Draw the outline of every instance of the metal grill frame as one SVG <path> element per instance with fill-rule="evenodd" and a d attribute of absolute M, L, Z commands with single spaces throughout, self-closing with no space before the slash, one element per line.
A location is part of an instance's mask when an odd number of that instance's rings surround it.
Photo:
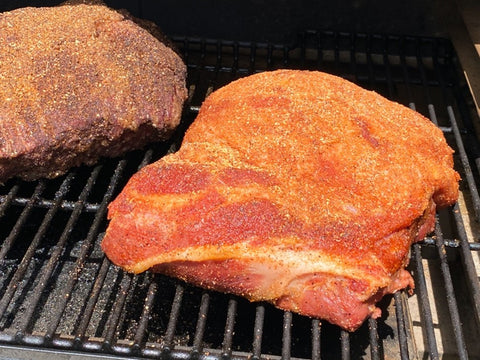
<path fill-rule="evenodd" d="M 272 310 L 270 304 L 244 304 L 242 299 L 194 289 L 182 283 L 149 273 L 136 276 L 124 273 L 112 266 L 106 258 L 98 254 L 98 245 L 105 229 L 107 206 L 133 172 L 180 146 L 183 132 L 194 119 L 203 100 L 211 91 L 239 77 L 257 72 L 282 68 L 315 69 L 342 76 L 421 112 L 441 127 L 456 153 L 455 160 L 472 204 L 469 214 L 480 222 L 480 198 L 478 192 L 479 143 L 475 125 L 478 120 L 473 112 L 468 91 L 450 42 L 446 39 L 400 36 L 305 31 L 291 44 L 277 44 L 180 37 L 173 37 L 189 68 L 189 96 L 181 126 L 170 142 L 153 145 L 144 152 L 136 152 L 123 158 L 102 162 L 96 167 L 75 169 L 60 179 L 30 183 L 10 181 L 0 189 L 0 220 L 4 229 L 0 250 L 0 271 L 4 278 L 0 282 L 0 354 L 15 351 L 34 357 L 61 355 L 103 357 L 137 357 L 171 359 L 231 359 L 296 358 L 301 345 L 309 349 L 307 358 L 320 359 L 387 358 L 392 346 L 389 336 L 393 336 L 393 348 L 399 358 L 408 359 L 424 356 L 417 353 L 413 344 L 405 292 L 398 292 L 391 298 L 393 327 L 370 318 L 359 331 L 352 334 L 316 320 L 306 320 L 310 329 L 299 338 L 295 331 L 298 322 L 305 320 L 293 313 Z M 460 267 L 468 280 L 472 314 L 480 332 L 480 287 L 473 257 L 480 248 L 479 243 L 467 233 L 458 203 L 444 214 L 455 229 L 446 230 L 442 219 L 438 215 L 435 235 L 412 247 L 411 269 L 414 273 L 417 294 L 422 314 L 427 354 L 433 359 L 440 358 L 431 309 L 422 261 L 424 249 L 434 249 L 439 259 L 458 358 L 467 360 L 469 353 L 446 250 L 458 253 Z M 92 262 L 96 267 L 77 321 L 69 333 L 60 331 L 65 313 L 69 310 L 85 269 Z M 209 346 L 206 336 L 214 311 L 212 301 L 220 296 L 226 303 L 222 340 L 217 346 Z M 168 321 L 162 328 L 157 342 L 151 342 L 150 335 L 155 306 L 162 298 L 163 283 L 170 282 L 173 293 L 168 308 L 162 308 Z M 48 320 L 48 326 L 40 332 L 36 327 L 40 317 L 36 313 L 51 301 L 48 296 L 57 278 L 64 273 L 66 279 L 62 290 L 56 290 L 55 311 Z M 108 313 L 101 322 L 103 329 L 89 329 L 105 287 L 113 277 L 117 295 L 108 302 Z M 190 291 L 197 291 L 198 304 L 191 315 L 192 329 L 183 343 L 178 340 L 186 300 Z M 265 330 L 273 316 L 283 325 L 272 353 L 267 344 L 272 333 Z M 238 329 L 239 318 L 247 305 L 255 312 L 251 329 Z M 139 308 L 132 330 L 122 337 L 132 299 Z M 41 261 L 38 273 L 28 286 L 19 286 L 35 261 Z M 37 211 L 35 234 L 23 245 L 25 231 Z M 51 233 L 57 234 L 47 254 L 41 254 L 40 246 Z M 60 232 L 51 232 L 59 213 L 65 218 Z M 77 237 L 76 232 L 84 216 L 88 228 Z M 252 339 L 247 346 L 238 346 L 238 336 Z M 13 255 L 19 245 L 22 253 Z M 137 289 L 142 289 L 141 296 L 137 298 Z"/>

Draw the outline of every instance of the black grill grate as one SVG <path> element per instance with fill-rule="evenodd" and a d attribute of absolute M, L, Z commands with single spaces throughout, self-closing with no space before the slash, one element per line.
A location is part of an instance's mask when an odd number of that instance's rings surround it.
<path fill-rule="evenodd" d="M 134 152 L 121 159 L 109 160 L 91 168 L 79 168 L 56 180 L 32 182 L 10 181 L 0 189 L 0 356 L 27 358 L 58 355 L 103 357 L 116 356 L 173 359 L 260 359 L 266 358 L 353 359 L 422 358 L 428 355 L 434 360 L 446 354 L 462 359 L 480 357 L 475 340 L 480 334 L 480 311 L 478 222 L 480 218 L 480 198 L 477 190 L 479 155 L 475 125 L 478 119 L 450 42 L 445 39 L 305 31 L 292 44 L 275 44 L 178 37 L 173 39 L 182 52 L 189 69 L 189 98 L 181 127 L 171 142 L 153 145 L 145 151 Z M 149 273 L 133 276 L 113 267 L 103 255 L 99 246 L 106 223 L 106 207 L 132 174 L 143 166 L 178 148 L 184 131 L 193 120 L 204 98 L 213 90 L 239 77 L 256 72 L 286 67 L 321 70 L 342 76 L 421 112 L 442 128 L 449 142 L 455 150 L 456 167 L 462 176 L 462 200 L 454 207 L 438 214 L 435 234 L 413 247 L 410 268 L 415 278 L 416 294 L 413 298 L 402 292 L 386 298 L 380 303 L 385 316 L 377 320 L 369 319 L 356 333 L 347 333 L 334 326 L 279 310 L 264 304 L 250 304 L 244 299 L 201 290 L 162 276 Z M 412 314 L 412 304 L 418 306 L 418 317 Z M 436 287 L 430 284 L 437 273 Z"/>

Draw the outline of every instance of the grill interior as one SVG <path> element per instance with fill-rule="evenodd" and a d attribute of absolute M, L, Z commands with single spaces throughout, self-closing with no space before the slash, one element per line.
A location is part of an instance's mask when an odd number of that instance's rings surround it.
<path fill-rule="evenodd" d="M 181 126 L 170 142 L 152 144 L 148 149 L 131 153 L 123 158 L 102 161 L 98 166 L 79 168 L 56 180 L 32 182 L 9 181 L 0 188 L 0 356 L 15 358 L 43 358 L 55 356 L 136 357 L 172 359 L 248 359 L 279 358 L 332 359 L 447 358 L 479 359 L 480 311 L 478 220 L 480 216 L 480 200 L 477 188 L 479 157 L 476 125 L 478 119 L 451 43 L 447 39 L 409 36 L 372 35 L 356 33 L 301 31 L 288 43 L 237 41 L 180 36 L 172 37 L 187 62 L 189 95 Z M 419 111 L 441 127 L 449 143 L 455 150 L 455 164 L 462 177 L 462 195 L 456 206 L 438 213 L 436 231 L 424 241 L 412 247 L 410 268 L 416 283 L 415 296 L 400 292 L 381 300 L 382 318 L 368 321 L 355 333 L 348 333 L 327 323 L 278 310 L 267 304 L 249 302 L 240 298 L 202 290 L 172 279 L 149 272 L 136 276 L 123 272 L 109 263 L 98 246 L 106 226 L 106 206 L 119 192 L 130 176 L 143 166 L 179 148 L 185 130 L 194 119 L 203 100 L 210 92 L 239 77 L 253 73 L 278 68 L 316 69 L 338 75 Z"/>

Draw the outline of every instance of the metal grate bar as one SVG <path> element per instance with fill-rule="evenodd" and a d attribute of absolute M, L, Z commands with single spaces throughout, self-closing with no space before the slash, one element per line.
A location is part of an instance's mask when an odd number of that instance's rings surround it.
<path fill-rule="evenodd" d="M 449 248 L 460 248 L 462 245 L 460 240 L 456 239 L 445 239 L 444 237 L 443 242 L 444 246 L 445 246 Z M 480 251 L 480 243 L 476 242 L 468 242 L 467 243 L 463 245 L 467 246 L 470 251 Z M 419 243 L 423 245 L 436 246 L 436 241 L 437 240 L 432 237 L 427 237 Z"/>
<path fill-rule="evenodd" d="M 236 314 L 237 310 L 237 300 L 233 299 L 229 299 L 228 306 L 226 322 L 223 341 L 222 344 L 222 358 L 227 359 L 232 356 L 232 347 L 234 331 Z"/>
<path fill-rule="evenodd" d="M 75 174 L 71 173 L 65 178 L 55 196 L 54 206 L 48 211 L 43 220 L 32 241 L 24 255 L 18 267 L 13 276 L 9 281 L 8 286 L 3 294 L 2 298 L 0 300 L 0 318 L 4 316 L 5 312 L 15 293 L 18 284 L 26 273 L 28 266 L 31 261 L 40 242 L 44 236 L 57 211 L 64 196 L 65 196 L 69 189 L 70 184 Z"/>
<path fill-rule="evenodd" d="M 0 261 L 4 261 L 6 255 L 14 243 L 18 236 L 20 232 L 24 227 L 30 213 L 34 208 L 35 203 L 40 195 L 43 191 L 45 187 L 45 181 L 40 181 L 37 185 L 34 192 L 32 196 L 29 200 L 26 206 L 19 217 L 10 233 L 3 243 L 0 252 Z"/>
<path fill-rule="evenodd" d="M 374 319 L 370 317 L 368 320 L 369 331 L 370 349 L 371 360 L 379 360 L 381 359 L 379 342 L 379 337 L 377 325 L 377 321 Z"/>
<path fill-rule="evenodd" d="M 116 189 L 121 175 L 126 165 L 126 160 L 120 160 L 116 168 L 114 174 L 111 178 L 108 189 L 105 194 L 99 209 L 95 216 L 86 238 L 82 243 L 80 252 L 74 266 L 68 275 L 68 279 L 63 288 L 60 298 L 60 300 L 51 319 L 49 329 L 46 335 L 47 340 L 52 339 L 55 332 L 60 322 L 62 316 L 69 300 L 74 287 L 89 252 L 93 244 L 94 240 L 96 240 L 99 228 L 106 215 L 108 205 L 111 200 Z"/>
<path fill-rule="evenodd" d="M 5 212 L 11 204 L 11 203 L 15 201 L 16 197 L 16 195 L 20 189 L 20 186 L 16 183 L 9 191 L 7 195 L 0 196 L 0 217 L 4 216 Z"/>
<path fill-rule="evenodd" d="M 178 321 L 180 311 L 184 292 L 184 286 L 180 285 L 176 285 L 176 290 L 173 301 L 168 323 L 167 328 L 164 339 L 164 352 L 166 356 L 174 347 L 174 340 L 175 332 Z"/>
<path fill-rule="evenodd" d="M 317 319 L 313 319 L 312 322 L 312 354 L 311 359 L 314 360 L 320 360 L 321 358 L 321 322 Z"/>
<path fill-rule="evenodd" d="M 113 305 L 105 327 L 105 333 L 103 345 L 103 349 L 108 351 L 112 351 L 114 347 L 116 331 L 121 317 L 124 310 L 124 306 L 126 302 L 127 296 L 131 287 L 133 287 L 137 277 L 135 277 L 131 274 L 124 273 L 119 269 L 119 274 L 120 278 L 125 277 L 125 279 L 122 283 L 120 289 Z"/>
<path fill-rule="evenodd" d="M 415 269 L 415 273 L 416 287 L 418 295 L 420 308 L 420 313 L 423 318 L 422 323 L 427 342 L 429 356 L 433 360 L 439 359 L 439 355 L 437 345 L 434 329 L 433 319 L 428 296 L 425 274 L 422 262 L 421 249 L 420 245 L 417 243 L 412 246 L 412 251 Z"/>
<path fill-rule="evenodd" d="M 83 315 L 75 333 L 75 341 L 76 347 L 80 346 L 94 311 L 96 303 L 101 291 L 110 266 L 111 264 L 107 258 L 103 256 L 102 264 L 98 272 L 95 277 L 95 282 L 93 286 L 87 303 L 84 310 Z M 125 166 L 125 162 L 120 162 L 117 166 L 116 170 L 109 187 L 110 191 L 106 195 L 102 203 L 107 204 L 112 197 L 120 176 Z M 139 167 L 140 168 L 146 165 L 151 160 L 153 151 L 149 148 L 145 153 Z M 104 236 L 100 235 L 100 240 Z M 103 211 L 106 212 L 106 206 Z"/>
<path fill-rule="evenodd" d="M 452 106 L 448 106 L 447 109 L 450 121 L 455 138 L 457 147 L 457 151 L 460 157 L 464 172 L 464 175 L 468 185 L 470 191 L 474 209 L 477 221 L 480 221 L 480 197 L 476 185 L 474 177 L 464 145 L 462 139 L 455 116 L 453 111 Z"/>
<path fill-rule="evenodd" d="M 285 360 L 289 360 L 291 357 L 291 348 L 292 336 L 291 332 L 292 328 L 292 313 L 288 311 L 285 311 L 284 314 L 283 321 L 282 350 L 281 355 L 282 353 L 282 359 Z"/>
<path fill-rule="evenodd" d="M 349 360 L 350 358 L 350 336 L 348 332 L 343 330 L 342 329 L 340 337 L 341 343 L 341 356 L 342 360 Z"/>
<path fill-rule="evenodd" d="M 430 120 L 436 125 L 438 126 L 438 122 L 434 106 L 431 104 L 428 105 L 429 116 Z"/>
<path fill-rule="evenodd" d="M 457 304 L 451 276 L 446 257 L 446 251 L 442 239 L 443 235 L 441 231 L 439 222 L 437 216 L 436 223 L 435 233 L 437 237 L 437 251 L 441 261 L 440 265 L 446 291 L 447 302 L 454 331 L 455 339 L 458 351 L 458 355 L 460 359 L 468 359 L 468 355 L 464 338 Z"/>
<path fill-rule="evenodd" d="M 394 293 L 395 307 L 395 312 L 397 321 L 398 335 L 400 354 L 400 358 L 403 360 L 409 360 L 409 356 L 408 341 L 406 331 L 406 323 L 405 325 L 406 320 L 404 315 L 405 311 L 403 303 L 403 298 L 404 294 L 403 291 L 398 291 Z"/>
<path fill-rule="evenodd" d="M 480 324 L 480 285 L 478 276 L 475 267 L 471 252 L 469 248 L 467 240 L 467 236 L 464 225 L 460 210 L 459 209 L 458 204 L 455 204 L 453 211 L 454 217 L 457 224 L 457 228 L 460 240 L 460 252 L 468 280 L 467 283 L 469 286 L 470 294 L 472 298 L 473 308 L 473 314 L 475 317 L 477 324 Z"/>
<path fill-rule="evenodd" d="M 201 353 L 203 346 L 203 338 L 205 330 L 208 312 L 210 298 L 208 293 L 204 292 L 202 295 L 197 321 L 193 342 L 193 344 L 191 352 L 191 356 L 196 357 Z"/>
<path fill-rule="evenodd" d="M 264 323 L 265 309 L 263 305 L 256 305 L 256 311 L 254 329 L 252 347 L 252 359 L 257 360 L 261 359 L 261 353 L 262 341 L 263 329 Z"/>
<path fill-rule="evenodd" d="M 144 339 L 147 332 L 147 327 L 150 316 L 154 302 L 158 287 L 157 282 L 151 281 L 148 289 L 146 298 L 145 299 L 143 309 L 134 338 L 134 341 L 132 346 L 135 353 L 140 353 L 142 347 L 145 341 Z"/>
<path fill-rule="evenodd" d="M 81 320 L 75 332 L 74 331 L 74 336 L 76 347 L 80 347 L 91 318 L 93 314 L 95 307 L 101 291 L 110 266 L 110 261 L 104 256 L 100 269 L 96 275 L 94 284 L 90 293 L 88 301 L 84 309 Z"/>
<path fill-rule="evenodd" d="M 9 195 L 0 195 L 0 203 L 7 205 L 26 206 L 31 200 L 31 198 L 21 197 L 10 197 L 10 193 Z M 50 208 L 54 206 L 54 201 L 46 199 L 39 198 L 36 202 L 35 206 L 42 208 Z M 71 201 L 65 200 L 61 202 L 60 206 L 61 210 L 72 211 L 76 208 L 76 201 Z M 85 202 L 84 207 L 83 211 L 88 212 L 94 212 L 98 211 L 99 204 Z"/>
<path fill-rule="evenodd" d="M 25 313 L 22 317 L 23 321 L 22 325 L 18 327 L 17 336 L 20 339 L 23 334 L 31 324 L 32 317 L 38 305 L 43 292 L 47 285 L 56 266 L 63 249 L 74 226 L 81 214 L 82 206 L 89 194 L 97 178 L 101 168 L 101 166 L 97 166 L 92 172 L 88 180 L 79 197 L 76 208 L 72 213 L 64 229 L 55 249 L 52 253 L 48 262 L 44 270 L 39 277 L 39 281 L 35 287 Z"/>

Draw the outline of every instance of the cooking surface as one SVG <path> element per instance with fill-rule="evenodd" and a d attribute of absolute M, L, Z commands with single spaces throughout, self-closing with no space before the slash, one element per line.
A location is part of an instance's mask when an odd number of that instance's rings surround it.
<path fill-rule="evenodd" d="M 287 43 L 275 43 L 179 37 L 173 37 L 189 68 L 188 86 L 190 95 L 185 110 L 182 125 L 172 141 L 153 145 L 145 151 L 133 152 L 124 158 L 105 161 L 94 167 L 76 169 L 58 179 L 31 183 L 10 181 L 0 188 L 0 295 L 0 356 L 26 358 L 54 356 L 47 352 L 33 352 L 38 349 L 74 354 L 85 352 L 93 356 L 132 356 L 176 358 L 195 357 L 269 358 L 354 359 L 422 358 L 428 352 L 433 359 L 445 354 L 457 358 L 480 358 L 477 340 L 480 334 L 479 250 L 477 225 L 480 213 L 480 200 L 477 189 L 479 144 L 473 125 L 478 119 L 451 44 L 444 39 L 350 33 L 301 31 Z M 331 325 L 235 297 L 201 290 L 162 276 L 147 273 L 135 277 L 111 265 L 100 250 L 99 244 L 106 226 L 106 208 L 128 179 L 139 168 L 178 148 L 183 131 L 194 118 L 205 96 L 213 90 L 239 77 L 255 72 L 285 67 L 321 70 L 342 76 L 360 85 L 413 108 L 430 118 L 442 128 L 449 143 L 455 150 L 456 167 L 462 177 L 462 196 L 457 206 L 439 213 L 437 232 L 422 243 L 413 246 L 410 268 L 416 281 L 415 295 L 410 297 L 403 291 L 383 300 L 380 306 L 384 314 L 380 319 L 367 321 L 357 332 L 350 334 Z"/>

